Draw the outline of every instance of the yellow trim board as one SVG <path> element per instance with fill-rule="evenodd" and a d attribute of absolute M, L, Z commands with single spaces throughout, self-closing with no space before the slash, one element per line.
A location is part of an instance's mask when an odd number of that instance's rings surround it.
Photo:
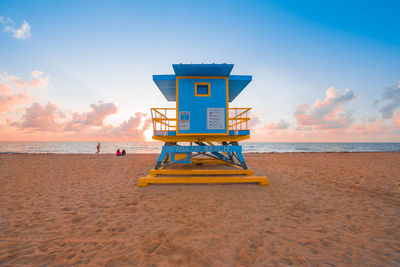
<path fill-rule="evenodd" d="M 174 177 L 145 177 L 139 178 L 137 186 L 142 187 L 148 186 L 148 184 L 198 184 L 219 183 L 257 183 L 260 185 L 265 186 L 269 185 L 268 177 L 262 176 L 196 176 Z"/>

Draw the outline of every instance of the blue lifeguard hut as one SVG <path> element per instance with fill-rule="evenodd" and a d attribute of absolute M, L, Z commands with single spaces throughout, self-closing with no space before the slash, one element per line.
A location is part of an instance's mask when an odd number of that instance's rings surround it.
<path fill-rule="evenodd" d="M 172 64 L 175 74 L 167 75 L 153 75 L 153 79 L 163 95 L 169 101 L 176 102 L 176 108 L 151 108 L 153 127 L 153 139 L 165 142 L 156 164 L 147 177 L 139 178 L 138 186 L 146 186 L 150 183 L 232 183 L 255 182 L 261 185 L 268 185 L 268 178 L 264 176 L 254 176 L 253 171 L 249 170 L 242 154 L 242 148 L 237 142 L 250 138 L 249 119 L 248 113 L 252 108 L 230 108 L 228 104 L 235 99 L 252 80 L 252 75 L 230 75 L 234 65 L 230 64 Z M 196 166 L 217 163 L 231 166 L 237 168 L 229 169 L 192 169 L 177 169 L 176 166 L 180 164 L 195 164 Z"/>

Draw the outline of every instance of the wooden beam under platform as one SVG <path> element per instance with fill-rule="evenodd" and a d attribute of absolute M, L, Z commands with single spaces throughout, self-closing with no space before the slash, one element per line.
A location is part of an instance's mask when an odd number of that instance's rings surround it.
<path fill-rule="evenodd" d="M 253 170 L 245 169 L 231 169 L 229 170 L 225 169 L 221 170 L 211 169 L 152 169 L 151 171 L 150 169 L 149 177 L 154 177 L 157 175 L 211 175 L 244 175 L 249 176 L 253 174 Z"/>
<path fill-rule="evenodd" d="M 268 177 L 262 176 L 183 176 L 153 177 L 150 176 L 146 177 L 139 178 L 138 187 L 144 187 L 149 185 L 147 184 L 198 184 L 219 183 L 257 183 L 262 186 L 266 186 L 269 185 Z"/>

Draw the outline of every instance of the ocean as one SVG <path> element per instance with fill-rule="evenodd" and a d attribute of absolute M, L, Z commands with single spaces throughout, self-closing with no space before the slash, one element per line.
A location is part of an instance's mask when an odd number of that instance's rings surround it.
<path fill-rule="evenodd" d="M 242 142 L 243 150 L 246 153 L 270 153 L 299 152 L 400 152 L 400 143 L 299 143 L 285 143 L 249 142 Z M 69 154 L 92 154 L 96 152 L 97 142 L 0 142 L 0 153 L 46 153 Z M 119 148 L 124 149 L 129 153 L 151 153 L 158 154 L 161 150 L 162 142 L 103 142 L 101 145 L 101 154 L 108 153 L 114 153 Z"/>

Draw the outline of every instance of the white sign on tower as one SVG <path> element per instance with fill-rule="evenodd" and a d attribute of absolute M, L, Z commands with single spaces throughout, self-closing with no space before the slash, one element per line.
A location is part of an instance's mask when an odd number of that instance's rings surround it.
<path fill-rule="evenodd" d="M 207 108 L 207 130 L 224 130 L 225 128 L 226 123 L 225 116 L 225 108 Z"/>

